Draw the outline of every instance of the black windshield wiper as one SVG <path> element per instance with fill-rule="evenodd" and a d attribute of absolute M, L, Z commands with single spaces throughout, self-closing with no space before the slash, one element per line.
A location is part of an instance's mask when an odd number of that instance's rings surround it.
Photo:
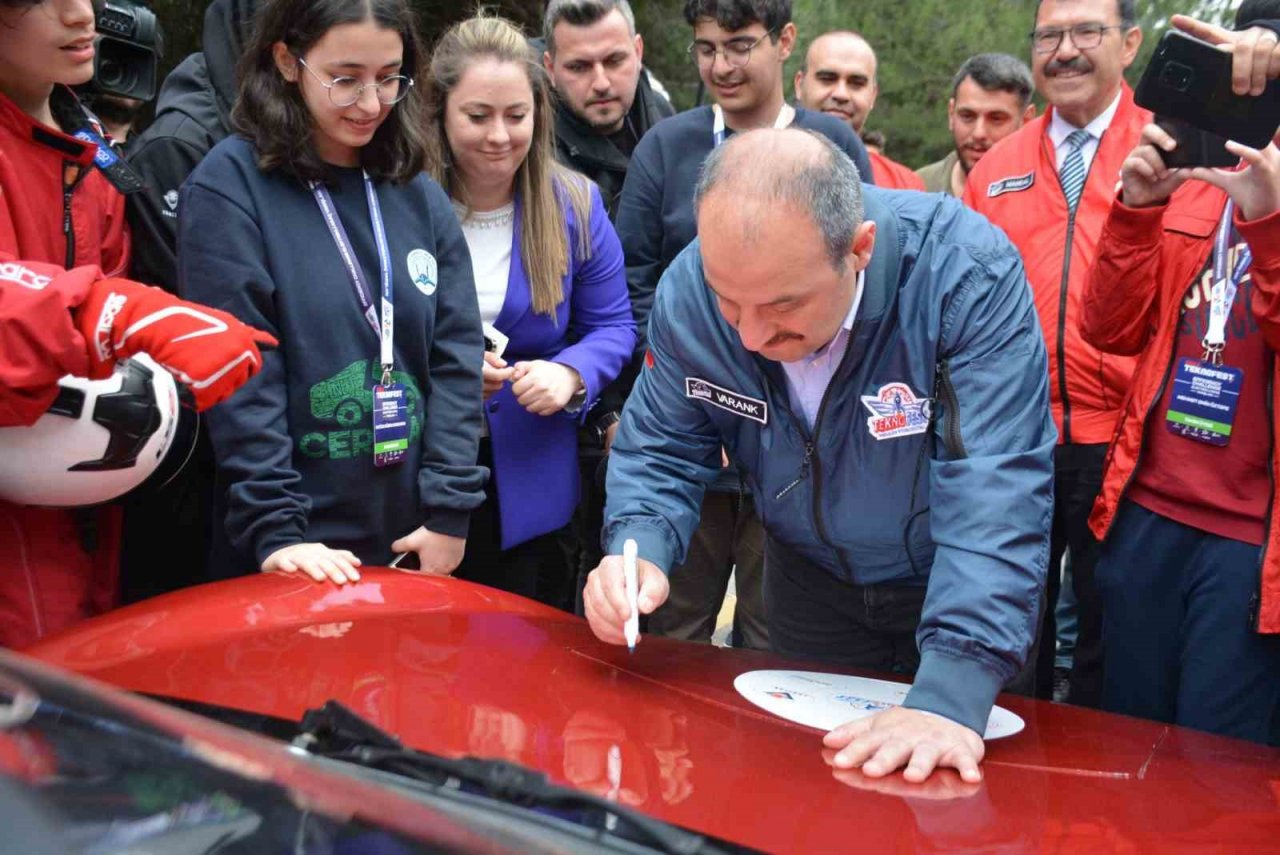
<path fill-rule="evenodd" d="M 335 700 L 328 701 L 323 707 L 305 712 L 299 735 L 292 744 L 315 755 L 397 774 L 429 785 L 476 788 L 488 796 L 528 808 L 598 811 L 603 827 L 615 834 L 626 828 L 628 838 L 664 853 L 676 855 L 708 855 L 729 851 L 704 838 L 598 796 L 550 783 L 545 774 L 508 761 L 470 757 L 454 759 L 405 747 L 400 741 Z"/>

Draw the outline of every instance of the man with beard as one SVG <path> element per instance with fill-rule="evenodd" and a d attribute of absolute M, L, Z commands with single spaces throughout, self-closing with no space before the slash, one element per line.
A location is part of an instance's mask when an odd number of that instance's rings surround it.
<path fill-rule="evenodd" d="M 991 147 L 1035 117 L 1035 106 L 1031 102 L 1034 86 L 1030 70 L 1019 60 L 1007 54 L 987 53 L 972 56 L 962 64 L 953 81 L 953 95 L 948 104 L 948 124 L 954 140 L 954 149 L 944 158 L 917 171 L 928 192 L 943 192 L 958 197 L 962 196 L 968 175 Z"/>
<path fill-rule="evenodd" d="M 794 84 L 796 100 L 807 109 L 823 112 L 849 124 L 861 136 L 867 118 L 874 106 L 878 92 L 876 55 L 867 41 L 861 35 L 848 31 L 836 31 L 821 35 L 812 42 L 807 52 L 804 65 L 795 73 Z M 900 189 L 924 190 L 923 182 L 912 170 L 873 149 L 869 153 L 874 183 L 878 186 Z"/>
<path fill-rule="evenodd" d="M 599 186 L 611 219 L 616 219 L 618 203 L 630 158 L 641 137 L 658 121 L 675 113 L 669 102 L 654 91 L 642 66 L 643 40 L 636 30 L 634 15 L 627 0 L 552 0 L 547 7 L 542 28 L 546 50 L 541 59 L 557 94 L 555 133 L 558 159 L 592 179 Z"/>
<path fill-rule="evenodd" d="M 1031 37 L 1033 77 L 1050 106 L 1046 113 L 999 143 L 970 173 L 963 200 L 1003 229 L 1022 253 L 1048 350 L 1052 414 L 1060 435 L 1055 454 L 1055 500 L 1048 594 L 1034 671 L 1022 675 L 1012 688 L 1051 697 L 1055 630 L 1053 616 L 1063 555 L 1069 555 L 1078 607 L 1078 636 L 1067 700 L 1096 707 L 1101 695 L 1101 607 L 1093 578 L 1100 546 L 1088 529 L 1088 517 L 1101 485 L 1104 456 L 1118 420 L 1134 367 L 1133 358 L 1102 353 L 1083 339 L 1080 328 L 1084 287 L 1103 226 L 1116 196 L 1116 178 L 1128 153 L 1135 147 L 1152 114 L 1138 107 L 1122 73 L 1135 59 L 1142 40 L 1133 0 L 1040 0 Z"/>
<path fill-rule="evenodd" d="M 675 258 L 697 235 L 694 195 L 702 163 L 712 151 L 736 134 L 762 127 L 794 127 L 820 132 L 852 159 L 864 181 L 872 174 L 864 146 L 849 125 L 824 114 L 786 104 L 782 68 L 797 42 L 791 0 L 685 0 L 684 17 L 694 32 L 688 51 L 714 101 L 659 123 L 641 140 L 630 162 L 616 224 L 624 250 L 640 354 L 645 353 L 645 330 L 661 277 Z M 736 572 L 735 645 L 767 648 L 762 592 L 763 534 L 754 503 L 737 468 L 725 456 L 719 476 L 707 492 L 686 561 L 672 572 L 672 592 L 667 604 L 650 618 L 649 631 L 686 640 L 709 641 L 732 572 Z"/>

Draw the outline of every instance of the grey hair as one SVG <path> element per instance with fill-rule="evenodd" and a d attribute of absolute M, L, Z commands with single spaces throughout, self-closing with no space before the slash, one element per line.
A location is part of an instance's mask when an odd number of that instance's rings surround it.
<path fill-rule="evenodd" d="M 825 136 L 807 129 L 760 130 L 738 135 L 712 150 L 702 165 L 695 193 L 695 210 L 699 209 L 707 197 L 721 187 L 764 209 L 776 206 L 791 206 L 806 211 L 821 233 L 828 258 L 836 271 L 843 272 L 855 232 L 865 218 L 861 177 L 853 160 Z M 779 135 L 803 133 L 818 143 L 824 151 L 812 157 L 795 156 L 764 160 L 733 156 L 742 141 L 763 133 Z M 779 138 L 777 145 L 790 154 L 796 148 Z"/>
<path fill-rule="evenodd" d="M 987 92 L 1002 91 L 1017 95 L 1024 111 L 1030 102 L 1035 88 L 1031 70 L 1020 60 L 1008 54 L 1000 53 L 984 53 L 970 57 L 961 65 L 953 79 L 952 98 L 966 79 L 972 78 L 977 85 Z"/>
<path fill-rule="evenodd" d="M 634 37 L 637 32 L 635 17 L 628 0 L 549 0 L 543 19 L 543 36 L 547 52 L 554 57 L 556 50 L 554 36 L 554 29 L 559 23 L 564 22 L 572 26 L 589 26 L 598 22 L 615 10 L 621 14 L 628 27 L 629 34 Z"/>

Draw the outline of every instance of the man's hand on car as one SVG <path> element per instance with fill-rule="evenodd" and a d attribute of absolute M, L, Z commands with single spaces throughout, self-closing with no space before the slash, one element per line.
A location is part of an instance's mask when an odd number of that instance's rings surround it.
<path fill-rule="evenodd" d="M 873 778 L 884 777 L 905 766 L 904 779 L 911 782 L 924 782 L 936 768 L 954 768 L 965 782 L 976 783 L 983 779 L 979 764 L 984 755 L 985 745 L 980 735 L 968 728 L 942 716 L 916 709 L 896 707 L 870 717 L 846 723 L 824 736 L 824 746 L 839 750 L 831 762 L 838 769 L 860 768 L 863 774 Z"/>
<path fill-rule="evenodd" d="M 620 645 L 625 643 L 624 624 L 631 614 L 625 587 L 622 555 L 607 555 L 589 575 L 584 592 L 584 610 L 592 630 L 599 639 L 607 643 Z M 667 578 L 658 566 L 644 559 L 636 559 L 638 593 L 637 602 L 641 614 L 649 614 L 666 601 L 670 590 Z"/>

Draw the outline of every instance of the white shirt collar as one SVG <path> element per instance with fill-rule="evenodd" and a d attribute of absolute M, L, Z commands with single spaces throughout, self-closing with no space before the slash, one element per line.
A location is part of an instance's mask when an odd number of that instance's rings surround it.
<path fill-rule="evenodd" d="M 1099 139 L 1108 128 L 1114 118 L 1117 111 L 1123 94 L 1123 89 L 1105 110 L 1083 128 L 1095 140 Z M 1061 147 L 1072 132 L 1080 129 L 1068 122 L 1057 110 L 1052 109 L 1048 133 L 1055 150 Z"/>

